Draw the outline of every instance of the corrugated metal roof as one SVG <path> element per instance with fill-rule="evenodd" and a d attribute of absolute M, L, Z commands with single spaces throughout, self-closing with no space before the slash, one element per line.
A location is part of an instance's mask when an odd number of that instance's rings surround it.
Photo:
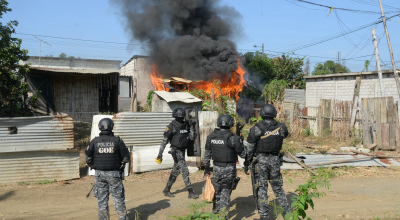
<path fill-rule="evenodd" d="M 30 70 L 34 70 L 41 71 L 56 73 L 68 73 L 87 74 L 104 74 L 119 73 L 120 70 L 114 69 L 76 69 L 58 68 L 39 67 L 30 67 Z"/>
<path fill-rule="evenodd" d="M 114 119 L 114 133 L 116 136 L 120 136 L 127 146 L 138 146 L 155 145 L 160 144 L 163 138 L 163 133 L 168 125 L 173 119 L 171 113 L 131 112 L 123 112 L 115 115 Z"/>
<path fill-rule="evenodd" d="M 385 159 L 371 158 L 367 156 L 361 155 L 296 155 L 299 156 L 303 156 L 307 159 L 304 159 L 304 163 L 307 165 L 313 165 L 323 163 L 339 161 L 346 160 L 355 159 L 360 159 L 358 160 L 342 163 L 327 165 L 323 165 L 324 167 L 335 166 L 385 166 L 383 167 L 390 166 L 400 166 L 400 163 L 398 159 L 394 159 L 390 158 Z"/>
<path fill-rule="evenodd" d="M 22 117 L 0 118 L 0 153 L 13 152 L 30 151 L 53 150 L 65 150 L 74 148 L 73 119 L 64 113 L 63 115 L 59 116 Z M 9 128 L 14 126 L 17 127 L 17 134 L 10 134 Z"/>
<path fill-rule="evenodd" d="M 202 100 L 194 96 L 187 92 L 175 92 L 159 91 L 155 91 L 155 93 L 166 101 L 169 102 L 180 101 L 178 102 L 191 103 L 202 102 Z"/>
<path fill-rule="evenodd" d="M 35 182 L 41 180 L 51 180 L 55 179 L 58 181 L 79 178 L 79 151 L 73 150 L 68 151 L 52 151 L 22 152 L 0 153 L 0 184 L 22 182 L 20 181 L 29 182 Z"/>

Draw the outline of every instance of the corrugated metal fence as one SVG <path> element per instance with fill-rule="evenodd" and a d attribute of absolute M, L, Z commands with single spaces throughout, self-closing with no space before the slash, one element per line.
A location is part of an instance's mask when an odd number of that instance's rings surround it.
<path fill-rule="evenodd" d="M 172 113 L 143 112 L 123 112 L 115 115 L 114 119 L 114 132 L 116 136 L 120 136 L 123 140 L 127 146 L 138 146 L 155 145 L 160 144 L 163 138 L 163 133 L 168 125 L 173 120 Z"/>
<path fill-rule="evenodd" d="M 303 89 L 285 89 L 284 103 L 284 107 L 287 111 L 288 110 L 291 108 L 291 103 L 295 102 L 300 105 L 299 106 L 301 109 L 305 107 L 305 90 Z"/>
<path fill-rule="evenodd" d="M 0 118 L 0 183 L 15 183 L 19 181 L 24 181 L 29 182 L 48 179 L 64 180 L 76 178 L 79 178 L 79 151 L 73 150 L 74 146 L 73 119 L 67 115 L 59 116 L 23 117 L 5 118 Z"/>

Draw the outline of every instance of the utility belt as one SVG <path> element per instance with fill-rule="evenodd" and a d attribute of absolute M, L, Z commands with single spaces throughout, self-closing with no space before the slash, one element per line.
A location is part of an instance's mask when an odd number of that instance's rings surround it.
<path fill-rule="evenodd" d="M 216 166 L 225 167 L 232 166 L 236 166 L 236 162 L 229 162 L 225 163 L 223 162 L 219 162 L 213 161 L 213 164 Z"/>
<path fill-rule="evenodd" d="M 269 157 L 267 156 L 280 156 L 280 152 L 270 152 L 266 153 L 257 153 L 257 155 Z"/>
<path fill-rule="evenodd" d="M 240 180 L 240 177 L 236 177 L 236 178 L 232 180 L 233 179 L 228 179 L 217 182 L 216 182 L 214 178 L 212 176 L 211 180 L 213 185 L 215 189 L 215 192 L 218 193 L 225 189 L 235 190 Z"/>

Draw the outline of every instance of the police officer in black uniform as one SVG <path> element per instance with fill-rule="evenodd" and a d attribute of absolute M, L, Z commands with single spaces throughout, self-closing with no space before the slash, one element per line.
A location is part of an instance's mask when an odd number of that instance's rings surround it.
<path fill-rule="evenodd" d="M 256 167 L 259 176 L 258 181 L 258 211 L 262 220 L 268 219 L 268 182 L 269 182 L 277 199 L 283 208 L 283 216 L 291 210 L 284 191 L 282 187 L 283 183 L 282 176 L 280 171 L 281 161 L 283 154 L 279 153 L 282 149 L 283 139 L 288 136 L 288 129 L 284 123 L 280 123 L 275 120 L 274 119 L 278 113 L 273 105 L 266 104 L 261 109 L 260 116 L 264 119 L 251 128 L 247 140 L 249 144 L 247 147 L 247 158 L 245 164 L 245 172 L 248 173 L 248 166 L 253 160 L 253 156 L 256 156 L 256 160 L 257 162 Z"/>
<path fill-rule="evenodd" d="M 123 172 L 125 164 L 129 162 L 129 152 L 123 141 L 112 133 L 114 124 L 112 120 L 108 118 L 103 118 L 99 123 L 100 136 L 93 139 L 85 152 L 87 165 L 95 170 L 95 177 L 94 194 L 97 199 L 99 212 L 98 213 L 99 220 L 110 219 L 108 203 L 109 199 L 109 193 L 111 193 L 119 220 L 124 220 L 129 219 L 126 212 L 124 188 L 122 181 L 123 179 Z"/>
<path fill-rule="evenodd" d="M 185 159 L 185 150 L 189 143 L 195 139 L 194 124 L 190 124 L 184 120 L 185 116 L 185 112 L 183 108 L 178 108 L 173 111 L 172 115 L 175 119 L 167 127 L 164 133 L 164 137 L 160 147 L 159 153 L 156 160 L 162 161 L 163 153 L 166 146 L 169 141 L 171 145 L 171 148 L 169 152 L 172 156 L 174 160 L 174 165 L 170 176 L 166 186 L 164 190 L 163 189 L 163 194 L 168 197 L 174 197 L 170 190 L 180 172 L 182 172 L 182 176 L 185 183 L 187 189 L 189 193 L 188 198 L 198 198 L 198 195 L 194 193 L 189 177 L 189 171 Z"/>
<path fill-rule="evenodd" d="M 246 152 L 243 143 L 243 136 L 234 135 L 229 129 L 234 125 L 233 119 L 230 115 L 224 114 L 219 117 L 217 121 L 217 126 L 220 128 L 216 128 L 213 133 L 208 136 L 206 140 L 204 161 L 205 169 L 204 176 L 210 176 L 210 160 L 213 159 L 213 175 L 212 180 L 215 190 L 213 202 L 213 214 L 220 212 L 224 213 L 226 220 L 229 209 L 230 197 L 232 192 L 236 187 L 240 178 L 237 178 L 236 163 L 238 154 L 242 158 L 246 158 Z"/>

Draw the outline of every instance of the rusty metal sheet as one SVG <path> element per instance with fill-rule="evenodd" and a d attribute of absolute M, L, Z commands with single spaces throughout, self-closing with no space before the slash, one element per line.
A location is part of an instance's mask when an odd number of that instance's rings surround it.
<path fill-rule="evenodd" d="M 166 128 L 173 119 L 172 117 L 172 113 L 143 112 L 142 112 L 125 112 L 114 115 L 114 133 L 116 136 L 120 136 L 127 146 L 144 146 L 155 145 L 160 144 L 163 138 L 163 134 Z"/>
<path fill-rule="evenodd" d="M 19 152 L 0 153 L 0 183 L 2 184 L 22 182 L 35 182 L 41 180 L 52 180 L 56 179 L 58 181 L 79 178 L 79 151 L 73 150 L 67 151 L 41 151 Z"/>
<path fill-rule="evenodd" d="M 351 161 L 343 163 L 334 164 L 328 165 L 324 165 L 324 167 L 337 166 L 400 166 L 400 160 L 398 159 L 389 158 L 385 159 L 371 158 L 367 156 L 361 155 L 295 155 L 298 156 L 302 156 L 307 158 L 303 160 L 306 165 L 322 163 L 332 162 L 344 160 L 357 159 L 361 159 L 359 160 Z"/>
<path fill-rule="evenodd" d="M 74 147 L 73 119 L 64 113 L 63 115 L 57 116 L 24 117 L 0 118 L 0 153 L 18 152 L 27 151 L 56 150 L 62 150 L 73 149 Z"/>

